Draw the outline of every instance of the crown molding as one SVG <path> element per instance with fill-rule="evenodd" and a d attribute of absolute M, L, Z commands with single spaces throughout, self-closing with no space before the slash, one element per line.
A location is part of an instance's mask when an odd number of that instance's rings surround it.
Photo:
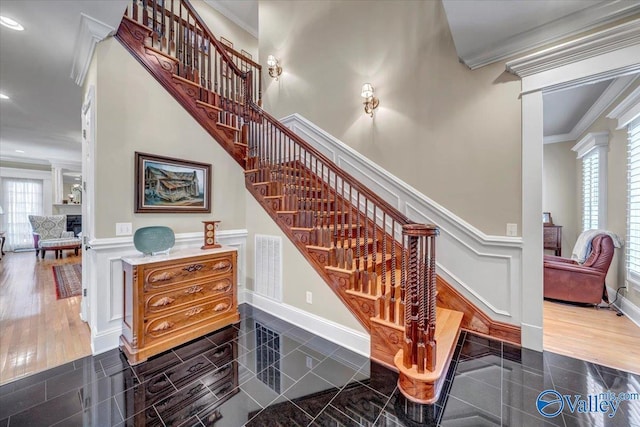
<path fill-rule="evenodd" d="M 572 37 L 595 28 L 632 15 L 640 10 L 640 5 L 627 2 L 615 1 L 603 2 L 519 34 L 504 40 L 491 50 L 475 55 L 463 58 L 463 62 L 470 68 L 475 69 L 547 45 L 555 43 L 566 38 Z"/>
<path fill-rule="evenodd" d="M 627 75 L 615 79 L 605 90 L 580 120 L 576 124 L 569 133 L 548 136 L 544 137 L 544 144 L 554 143 L 577 140 L 612 104 L 638 77 L 637 75 Z"/>
<path fill-rule="evenodd" d="M 116 29 L 109 25 L 95 19 L 81 12 L 80 23 L 76 36 L 73 63 L 70 77 L 80 86 L 82 86 L 92 59 L 93 53 L 98 42 L 103 40 L 110 35 L 114 33 Z"/>
<path fill-rule="evenodd" d="M 237 25 L 257 39 L 259 37 L 258 33 L 258 29 L 250 25 L 243 20 L 234 12 L 223 4 L 218 2 L 214 0 L 204 0 L 207 5 L 208 5 L 223 15 Z"/>
<path fill-rule="evenodd" d="M 614 108 L 607 116 L 607 117 L 618 121 L 617 129 L 623 128 L 636 118 L 640 116 L 640 87 L 638 87 Z"/>
<path fill-rule="evenodd" d="M 630 46 L 640 44 L 640 19 L 634 19 L 623 24 L 575 39 L 507 62 L 506 67 L 507 71 L 521 78 L 547 71 Z"/>
<path fill-rule="evenodd" d="M 605 131 L 606 132 L 597 132 L 589 133 L 576 144 L 571 150 L 577 152 L 577 158 L 579 159 L 583 157 L 587 154 L 593 149 L 597 147 L 607 148 L 609 144 L 609 132 Z"/>

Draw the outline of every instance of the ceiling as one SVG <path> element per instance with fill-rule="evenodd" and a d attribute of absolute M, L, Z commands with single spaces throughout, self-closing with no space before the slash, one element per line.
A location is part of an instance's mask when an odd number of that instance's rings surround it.
<path fill-rule="evenodd" d="M 80 114 L 82 99 L 82 89 L 70 78 L 82 12 L 116 29 L 124 11 L 123 2 L 106 0 L 79 1 L 75 0 L 29 1 L 1 0 L 0 5 L 0 15 L 8 16 L 24 25 L 24 31 L 14 31 L 0 26 L 0 91 L 11 98 L 0 102 L 0 159 L 11 161 L 27 161 L 31 163 L 39 163 L 81 161 L 81 127 Z"/>
<path fill-rule="evenodd" d="M 19 33 L 0 26 L 0 91 L 12 99 L 0 101 L 0 160 L 31 163 L 79 162 L 81 157 L 80 118 L 82 91 L 70 76 L 74 61 L 74 52 L 78 50 L 81 18 L 83 13 L 113 28 L 117 28 L 127 2 L 111 0 L 48 0 L 1 0 L 0 13 L 22 23 L 26 30 Z M 573 33 L 578 28 L 587 28 L 640 10 L 640 0 L 611 1 L 581 0 L 527 0 L 511 1 L 443 0 L 456 48 L 462 61 L 472 67 L 491 62 Z M 591 101 L 599 99 L 609 86 L 603 83 L 574 89 L 561 95 L 545 96 L 545 117 L 550 120 L 544 136 L 569 135 L 588 109 Z M 258 0 L 203 0 L 254 35 L 258 34 Z"/>

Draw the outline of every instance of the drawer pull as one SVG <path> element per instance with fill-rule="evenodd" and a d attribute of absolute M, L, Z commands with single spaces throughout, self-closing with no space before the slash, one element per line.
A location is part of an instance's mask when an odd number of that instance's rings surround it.
<path fill-rule="evenodd" d="M 183 268 L 183 270 L 189 272 L 200 271 L 203 267 L 203 265 L 201 264 L 193 264 Z"/>
<path fill-rule="evenodd" d="M 215 291 L 219 291 L 226 290 L 228 287 L 229 289 L 230 284 L 229 282 L 218 282 L 214 288 Z"/>
<path fill-rule="evenodd" d="M 231 267 L 231 263 L 228 261 L 223 261 L 216 263 L 212 268 L 212 270 L 223 270 L 228 269 Z"/>
<path fill-rule="evenodd" d="M 217 311 L 222 311 L 226 310 L 229 306 L 229 304 L 225 303 L 219 303 L 214 307 L 214 311 L 219 312 Z"/>
<path fill-rule="evenodd" d="M 186 294 L 193 294 L 201 292 L 203 289 L 204 288 L 198 285 L 196 285 L 191 287 L 186 290 L 185 291 Z"/>
<path fill-rule="evenodd" d="M 204 310 L 203 308 L 199 307 L 195 307 L 190 309 L 184 314 L 188 317 L 190 317 L 198 314 Z"/>
<path fill-rule="evenodd" d="M 153 307 L 160 307 L 169 305 L 175 301 L 175 299 L 168 297 L 164 297 L 152 304 Z"/>
<path fill-rule="evenodd" d="M 172 280 L 176 275 L 176 273 L 163 272 L 158 274 L 154 275 L 149 278 L 149 282 L 153 283 L 167 281 Z"/>
<path fill-rule="evenodd" d="M 164 321 L 156 326 L 156 327 L 152 329 L 152 332 L 156 332 L 170 329 L 173 325 L 174 324 L 168 321 Z"/>

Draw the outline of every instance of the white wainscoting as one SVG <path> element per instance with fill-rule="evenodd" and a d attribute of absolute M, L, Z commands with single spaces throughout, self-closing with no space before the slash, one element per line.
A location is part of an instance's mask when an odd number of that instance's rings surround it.
<path fill-rule="evenodd" d="M 312 333 L 351 350 L 366 357 L 370 357 L 370 336 L 366 334 L 344 326 L 298 308 L 261 295 L 245 288 L 245 294 L 243 299 L 249 304 L 261 310 L 306 330 Z"/>
<path fill-rule="evenodd" d="M 522 308 L 521 293 L 522 237 L 491 236 L 485 234 L 377 165 L 298 114 L 294 114 L 281 119 L 286 126 L 376 193 L 411 219 L 417 222 L 437 224 L 441 232 L 438 238 L 437 266 L 439 274 L 448 282 L 493 319 L 513 324 L 520 325 Z"/>
<path fill-rule="evenodd" d="M 91 330 L 92 354 L 99 354 L 114 348 L 118 347 L 122 328 L 123 306 L 123 277 L 121 261 L 122 256 L 133 255 L 140 253 L 134 248 L 132 236 L 115 238 L 93 239 L 89 242 L 91 249 L 85 252 L 82 259 L 88 263 L 87 268 L 88 273 L 89 323 Z M 246 248 L 247 230 L 223 230 L 215 232 L 219 243 L 226 246 L 235 247 L 238 251 L 238 291 L 239 303 L 243 302 L 240 298 L 244 296 L 246 273 Z M 176 234 L 176 244 L 172 250 L 201 247 L 204 235 L 200 232 Z"/>

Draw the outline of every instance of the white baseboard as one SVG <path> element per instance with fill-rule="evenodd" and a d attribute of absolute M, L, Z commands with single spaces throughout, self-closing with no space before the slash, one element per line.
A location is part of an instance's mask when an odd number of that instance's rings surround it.
<path fill-rule="evenodd" d="M 113 349 L 118 348 L 119 344 L 119 339 L 122 333 L 122 327 L 118 327 L 104 331 L 92 337 L 91 348 L 93 355 L 97 355 Z"/>
<path fill-rule="evenodd" d="M 628 299 L 622 295 L 618 294 L 618 298 L 614 305 L 619 310 L 625 315 L 634 323 L 640 328 L 640 307 L 634 304 Z M 608 296 L 609 294 L 609 300 L 612 301 L 616 298 L 616 290 L 613 289 L 607 286 Z"/>
<path fill-rule="evenodd" d="M 278 302 L 259 295 L 249 290 L 245 290 L 244 295 L 239 296 L 238 300 L 243 301 L 270 314 L 344 347 L 366 357 L 370 357 L 370 338 L 368 335 L 323 318 L 290 305 Z"/>
<path fill-rule="evenodd" d="M 534 325 L 523 323 L 521 325 L 521 343 L 522 347 L 537 351 L 543 351 L 543 330 L 541 326 Z"/>

